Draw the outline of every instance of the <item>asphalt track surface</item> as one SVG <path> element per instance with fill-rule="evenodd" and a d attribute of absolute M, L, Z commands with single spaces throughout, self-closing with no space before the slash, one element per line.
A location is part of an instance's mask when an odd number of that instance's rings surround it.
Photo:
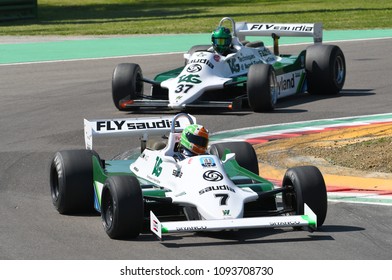
<path fill-rule="evenodd" d="M 162 243 L 149 233 L 143 234 L 136 240 L 112 240 L 105 234 L 99 215 L 64 216 L 57 213 L 51 202 L 48 175 L 50 160 L 55 152 L 62 149 L 83 148 L 83 119 L 126 117 L 144 117 L 175 113 L 154 111 L 150 112 L 126 113 L 116 111 L 111 101 L 111 75 L 116 64 L 124 62 L 135 62 L 140 64 L 146 77 L 152 77 L 157 73 L 183 64 L 182 54 L 163 55 L 62 62 L 0 66 L 0 126 L 1 130 L 0 153 L 0 259 L 183 259 L 309 259 L 392 259 L 392 207 L 383 206 L 329 202 L 327 218 L 322 228 L 318 232 L 296 231 L 289 229 L 257 229 L 234 232 L 207 234 L 180 233 L 168 235 Z M 337 43 L 345 53 L 348 72 L 345 86 L 342 95 L 333 97 L 315 97 L 306 94 L 280 101 L 275 112 L 267 114 L 254 113 L 246 109 L 237 112 L 193 111 L 193 115 L 212 132 L 259 125 L 392 112 L 392 56 L 392 38 L 379 40 L 342 42 Z M 138 147 L 137 139 L 113 139 L 97 141 L 96 149 L 103 158 L 109 158 L 127 148 Z M 281 47 L 284 52 L 296 52 L 305 46 Z"/>

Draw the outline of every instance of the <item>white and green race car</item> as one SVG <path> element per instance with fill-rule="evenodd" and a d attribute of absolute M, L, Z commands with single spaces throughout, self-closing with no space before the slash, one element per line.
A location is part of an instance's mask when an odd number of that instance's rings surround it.
<path fill-rule="evenodd" d="M 259 176 L 259 168 L 256 154 L 252 146 L 246 142 L 235 142 L 213 143 L 206 154 L 180 159 L 176 156 L 178 145 L 182 130 L 189 124 L 195 123 L 194 117 L 183 112 L 171 118 L 116 119 L 85 121 L 85 135 L 86 149 L 58 151 L 52 161 L 50 171 L 50 180 L 52 203 L 60 214 L 76 214 L 94 210 L 100 212 L 104 229 L 111 239 L 135 238 L 149 229 L 158 236 L 169 233 L 230 230 L 248 228 L 270 228 L 285 227 L 304 228 L 314 230 L 323 225 L 327 212 L 327 195 L 323 176 L 315 166 L 303 166 L 288 169 L 284 176 L 281 187 L 276 187 L 269 181 Z M 103 160 L 93 149 L 93 138 L 104 136 L 122 136 L 139 135 L 141 139 L 141 151 L 135 152 L 128 151 L 110 160 Z M 164 135 L 164 137 L 150 143 L 152 135 Z"/>
<path fill-rule="evenodd" d="M 286 24 L 237 22 L 227 17 L 220 20 L 219 27 L 223 27 L 226 21 L 231 22 L 230 47 L 230 53 L 220 54 L 210 45 L 201 45 L 193 46 L 184 56 L 186 65 L 160 74 L 153 79 L 144 78 L 140 65 L 132 63 L 122 63 L 115 67 L 112 78 L 112 96 L 114 104 L 119 110 L 136 110 L 149 107 L 154 107 L 178 110 L 184 110 L 190 108 L 216 108 L 235 109 L 247 105 L 256 112 L 263 112 L 272 111 L 275 107 L 278 99 L 306 92 L 313 94 L 338 94 L 344 85 L 346 73 L 345 57 L 341 49 L 334 45 L 326 45 L 322 43 L 322 24 Z M 313 37 L 314 43 L 296 55 L 290 54 L 280 54 L 278 43 L 279 38 L 284 36 Z M 262 41 L 250 42 L 246 40 L 253 36 L 272 36 L 274 43 L 273 51 L 263 45 Z M 151 94 L 144 94 L 144 82 L 152 85 Z"/>

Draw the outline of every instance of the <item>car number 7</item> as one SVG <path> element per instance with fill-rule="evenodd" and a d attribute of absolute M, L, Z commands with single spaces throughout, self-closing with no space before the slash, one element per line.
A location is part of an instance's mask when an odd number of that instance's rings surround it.
<path fill-rule="evenodd" d="M 226 204 L 228 197 L 229 199 L 229 195 L 227 194 L 215 194 L 216 199 L 217 198 L 220 198 L 220 205 L 226 205 L 227 203 Z"/>

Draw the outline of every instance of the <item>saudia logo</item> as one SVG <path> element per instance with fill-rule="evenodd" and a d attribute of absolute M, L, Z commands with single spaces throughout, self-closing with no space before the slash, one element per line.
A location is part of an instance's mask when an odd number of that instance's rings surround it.
<path fill-rule="evenodd" d="M 235 190 L 227 185 L 221 185 L 219 186 L 210 186 L 203 189 L 199 191 L 199 195 L 203 194 L 207 192 L 214 191 L 223 190 L 227 190 L 235 193 Z"/>
<path fill-rule="evenodd" d="M 129 130 L 148 129 L 159 128 L 157 129 L 169 128 L 171 127 L 172 121 L 166 120 L 157 121 L 143 122 L 128 122 L 125 120 L 110 120 L 108 121 L 97 121 L 96 124 L 96 131 L 100 131 L 104 130 L 111 131 Z M 175 127 L 180 127 L 180 123 L 181 122 L 177 121 L 175 123 Z"/>
<path fill-rule="evenodd" d="M 278 86 L 278 89 L 279 87 L 280 91 L 284 91 L 295 87 L 295 83 L 294 74 L 292 74 L 292 77 L 285 80 L 283 76 L 280 77 L 280 81 L 277 82 Z"/>
<path fill-rule="evenodd" d="M 309 25 L 284 25 L 266 24 L 253 24 L 250 29 L 251 30 L 275 30 L 292 31 L 309 32 L 313 31 L 313 26 Z"/>

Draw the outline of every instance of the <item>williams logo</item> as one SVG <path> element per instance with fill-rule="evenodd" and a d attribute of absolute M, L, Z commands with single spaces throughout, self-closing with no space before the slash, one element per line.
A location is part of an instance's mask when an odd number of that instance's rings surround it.
<path fill-rule="evenodd" d="M 223 214 L 223 216 L 230 216 L 230 210 L 222 210 Z"/>

